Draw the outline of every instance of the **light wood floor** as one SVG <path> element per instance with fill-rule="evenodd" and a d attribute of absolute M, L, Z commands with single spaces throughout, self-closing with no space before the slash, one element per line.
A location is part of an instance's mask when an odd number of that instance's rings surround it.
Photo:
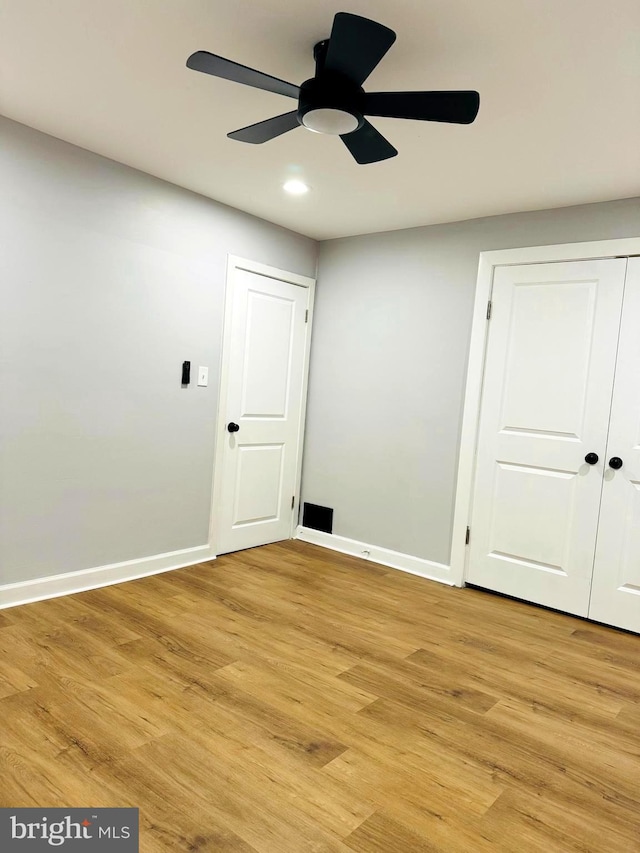
<path fill-rule="evenodd" d="M 589 851 L 640 851 L 640 638 L 473 590 L 456 590 L 295 541 L 230 555 L 211 563 L 117 586 L 0 612 L 0 806 L 139 806 L 142 851 L 206 851 L 248 853 L 365 853 Z"/>

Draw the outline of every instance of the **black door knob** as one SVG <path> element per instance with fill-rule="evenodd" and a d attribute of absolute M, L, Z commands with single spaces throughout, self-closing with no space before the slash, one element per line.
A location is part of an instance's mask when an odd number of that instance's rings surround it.
<path fill-rule="evenodd" d="M 599 461 L 599 457 L 596 453 L 590 452 L 592 453 L 588 453 L 585 457 L 585 462 L 590 465 L 594 465 Z"/>
<path fill-rule="evenodd" d="M 233 422 L 230 422 L 227 428 L 229 433 L 233 433 L 238 432 L 240 428 L 239 425 Z"/>
<path fill-rule="evenodd" d="M 609 461 L 609 466 L 614 469 L 620 469 L 623 465 L 623 461 L 620 457 L 614 456 Z"/>

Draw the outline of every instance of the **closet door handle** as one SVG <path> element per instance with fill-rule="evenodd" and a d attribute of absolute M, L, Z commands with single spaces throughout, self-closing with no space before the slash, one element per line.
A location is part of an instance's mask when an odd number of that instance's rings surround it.
<path fill-rule="evenodd" d="M 233 422 L 230 422 L 227 428 L 229 433 L 233 433 L 238 432 L 240 428 L 239 425 Z"/>
<path fill-rule="evenodd" d="M 617 470 L 623 467 L 623 460 L 619 457 L 615 456 L 610 459 L 608 464 L 611 468 Z"/>
<path fill-rule="evenodd" d="M 588 453 L 585 457 L 585 462 L 590 465 L 594 465 L 599 461 L 599 457 L 596 453 L 590 452 L 592 453 Z"/>

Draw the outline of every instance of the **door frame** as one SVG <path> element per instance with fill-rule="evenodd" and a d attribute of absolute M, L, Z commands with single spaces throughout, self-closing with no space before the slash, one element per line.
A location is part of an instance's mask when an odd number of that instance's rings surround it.
<path fill-rule="evenodd" d="M 468 528 L 471 522 L 472 504 L 477 452 L 477 444 L 488 332 L 487 306 L 491 298 L 495 268 L 505 266 L 626 257 L 640 254 L 640 237 L 497 250 L 480 252 L 474 304 L 459 452 L 450 564 L 451 578 L 455 586 L 463 586 L 465 582 L 469 549 L 466 541 Z"/>
<path fill-rule="evenodd" d="M 209 545 L 212 558 L 217 555 L 217 545 L 218 537 L 216 508 L 221 504 L 223 489 L 222 479 L 224 443 L 221 439 L 221 428 L 226 425 L 226 411 L 222 411 L 226 404 L 229 387 L 230 360 L 229 345 L 232 321 L 233 293 L 236 270 L 242 270 L 308 289 L 308 313 L 304 354 L 302 395 L 299 428 L 299 437 L 296 467 L 295 500 L 291 512 L 290 536 L 292 536 L 296 526 L 299 510 L 301 485 L 303 450 L 306 415 L 312 324 L 316 279 L 229 254 L 227 258 L 224 305 L 224 319 L 220 368 L 220 380 L 217 406 L 212 493 L 209 530 Z"/>

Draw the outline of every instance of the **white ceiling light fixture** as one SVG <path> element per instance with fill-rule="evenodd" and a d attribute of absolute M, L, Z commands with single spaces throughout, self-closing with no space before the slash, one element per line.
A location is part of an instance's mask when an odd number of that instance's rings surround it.
<path fill-rule="evenodd" d="M 349 112 L 342 110 L 330 108 L 319 108 L 308 111 L 302 118 L 302 123 L 305 127 L 313 132 L 332 135 L 341 135 L 350 133 L 358 129 L 360 122 L 356 116 Z"/>
<path fill-rule="evenodd" d="M 305 195 L 309 190 L 309 186 L 301 180 L 297 179 L 292 179 L 287 181 L 283 184 L 283 188 L 288 194 L 295 195 Z"/>

